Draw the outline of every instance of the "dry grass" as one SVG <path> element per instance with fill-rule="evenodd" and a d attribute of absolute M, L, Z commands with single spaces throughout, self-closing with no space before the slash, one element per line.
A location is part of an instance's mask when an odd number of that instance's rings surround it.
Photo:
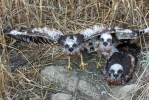
<path fill-rule="evenodd" d="M 59 29 L 66 34 L 72 32 L 75 34 L 85 27 L 91 26 L 95 24 L 99 24 L 100 25 L 104 24 L 112 26 L 117 26 L 121 27 L 126 28 L 138 29 L 147 27 L 149 23 L 149 4 L 143 0 L 66 0 L 6 0 L 0 0 L 0 30 L 7 27 L 15 29 L 15 28 L 20 29 L 30 29 L 34 27 L 41 27 L 45 26 L 52 27 Z M 56 46 L 56 51 L 52 49 L 49 45 L 45 45 L 27 44 L 21 42 L 17 42 L 13 39 L 9 38 L 5 38 L 1 32 L 0 41 L 0 50 L 1 54 L 0 59 L 0 100 L 5 99 L 11 100 L 12 99 L 19 100 L 17 99 L 24 100 L 31 99 L 40 100 L 44 100 L 50 97 L 53 92 L 58 91 L 57 89 L 52 87 L 39 73 L 41 69 L 48 65 L 53 64 L 53 60 L 62 58 L 58 52 L 59 48 Z M 149 54 L 147 57 L 149 47 L 148 42 L 149 36 L 146 35 L 136 41 L 142 46 L 143 52 L 140 63 L 139 64 L 139 68 L 143 68 L 143 70 L 140 74 L 138 70 L 135 75 L 138 77 L 138 81 L 135 83 L 139 85 L 138 86 L 135 91 L 139 90 L 143 91 L 140 94 L 136 95 L 137 92 L 134 91 L 134 95 L 136 100 L 142 100 L 143 97 L 146 100 L 149 90 L 148 85 L 149 77 L 147 72 L 149 64 Z M 15 71 L 15 73 L 11 73 L 14 65 L 18 67 Z M 10 62 L 15 64 L 10 65 Z M 28 67 L 23 67 L 25 65 Z"/>

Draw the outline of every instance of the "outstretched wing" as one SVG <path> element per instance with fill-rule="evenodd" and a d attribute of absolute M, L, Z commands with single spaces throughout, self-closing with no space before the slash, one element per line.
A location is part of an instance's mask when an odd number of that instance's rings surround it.
<path fill-rule="evenodd" d="M 149 31 L 149 27 L 139 30 L 135 31 L 130 29 L 125 29 L 118 27 L 113 28 L 108 26 L 102 26 L 94 25 L 93 27 L 85 29 L 81 31 L 80 30 L 80 34 L 84 35 L 84 40 L 87 40 L 100 35 L 105 33 L 109 33 L 110 34 L 115 33 L 116 37 L 118 40 L 129 39 L 135 39 L 144 34 L 148 33 Z"/>
<path fill-rule="evenodd" d="M 55 29 L 51 29 L 46 27 L 42 28 L 35 28 L 30 31 L 21 31 L 17 30 L 5 29 L 3 31 L 4 34 L 14 38 L 18 40 L 22 40 L 21 41 L 29 43 L 31 41 L 37 43 L 50 43 L 55 41 L 59 41 L 57 40 L 64 34 L 60 31 Z"/>
<path fill-rule="evenodd" d="M 117 27 L 113 28 L 115 29 L 115 33 L 118 40 L 123 39 L 135 39 L 139 37 L 141 35 L 149 32 L 149 28 L 146 28 L 141 30 L 135 31 L 128 29 L 124 29 Z"/>
<path fill-rule="evenodd" d="M 84 37 L 84 41 L 85 40 L 91 39 L 104 33 L 108 33 L 106 32 L 111 33 L 114 31 L 109 27 L 107 26 L 102 26 L 94 25 L 93 27 L 85 29 L 81 31 L 80 30 L 80 35 L 81 33 Z"/>

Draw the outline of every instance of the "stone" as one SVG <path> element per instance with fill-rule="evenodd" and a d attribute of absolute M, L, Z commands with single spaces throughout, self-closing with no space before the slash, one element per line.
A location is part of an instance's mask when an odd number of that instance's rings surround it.
<path fill-rule="evenodd" d="M 112 94 L 114 98 L 110 98 L 107 100 L 113 100 L 117 99 L 124 100 L 131 100 L 132 98 L 132 94 L 135 89 L 136 89 L 137 85 L 135 84 L 131 84 L 129 85 L 121 86 L 117 86 L 113 88 L 111 88 L 112 93 L 111 96 Z"/>
<path fill-rule="evenodd" d="M 126 85 L 121 88 L 119 92 L 120 93 L 119 96 L 124 99 L 121 100 L 131 100 L 132 98 L 132 94 L 133 92 L 137 86 L 136 84 L 132 84 L 130 85 Z"/>
<path fill-rule="evenodd" d="M 82 92 L 88 96 L 92 97 L 94 100 L 98 100 L 102 97 L 101 96 L 97 89 L 90 83 L 84 80 L 80 79 L 78 81 L 78 77 L 76 72 L 68 70 L 65 67 L 61 66 L 50 66 L 48 67 L 47 67 L 41 71 L 41 75 L 51 82 L 55 82 L 53 83 L 60 85 L 60 87 L 64 88 L 71 92 L 75 93 L 76 91 L 76 89 Z"/>
<path fill-rule="evenodd" d="M 51 98 L 51 100 L 72 100 L 72 95 L 70 94 L 58 93 L 54 94 L 53 94 Z"/>

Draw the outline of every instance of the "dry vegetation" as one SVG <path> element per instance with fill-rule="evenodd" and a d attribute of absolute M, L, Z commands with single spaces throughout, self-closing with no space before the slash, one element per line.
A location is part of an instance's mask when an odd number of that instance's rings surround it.
<path fill-rule="evenodd" d="M 52 27 L 59 29 L 66 34 L 70 32 L 77 33 L 82 29 L 86 27 L 91 26 L 95 24 L 102 25 L 118 26 L 124 28 L 139 29 L 143 28 L 148 27 L 149 21 L 149 4 L 144 0 L 0 0 L 0 30 L 3 30 L 3 28 L 22 29 L 30 29 L 34 27 L 41 27 L 45 26 Z M 4 37 L 1 31 L 0 42 L 0 51 L 1 55 L 0 58 L 0 100 L 19 100 L 29 100 L 33 99 L 46 100 L 50 97 L 52 93 L 59 91 L 56 87 L 47 82 L 47 80 L 43 79 L 39 72 L 45 67 L 52 64 L 58 62 L 62 65 L 66 65 L 66 63 L 60 60 L 61 59 L 65 60 L 65 59 L 59 51 L 59 47 L 55 46 L 56 49 L 52 49 L 50 45 L 39 45 L 31 43 L 32 44 L 27 44 L 20 42 L 8 37 Z M 138 88 L 133 92 L 135 100 L 143 100 L 141 99 L 147 100 L 149 91 L 149 83 L 148 85 L 149 78 L 148 74 L 149 60 L 149 51 L 148 53 L 149 45 L 149 36 L 146 35 L 135 41 L 142 47 L 142 54 L 140 55 L 138 67 L 136 70 L 135 75 L 138 80 L 133 83 L 138 84 Z M 143 91 L 138 93 L 139 90 Z"/>

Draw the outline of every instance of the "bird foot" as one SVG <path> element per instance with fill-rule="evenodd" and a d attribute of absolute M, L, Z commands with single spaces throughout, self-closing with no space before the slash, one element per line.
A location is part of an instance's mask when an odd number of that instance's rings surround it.
<path fill-rule="evenodd" d="M 101 57 L 100 55 L 99 60 L 97 63 L 96 68 L 100 68 L 101 66 L 101 61 L 102 55 Z"/>
<path fill-rule="evenodd" d="M 82 69 L 83 70 L 84 70 L 84 66 L 89 64 L 87 63 L 81 62 L 80 66 Z"/>
<path fill-rule="evenodd" d="M 65 67 L 69 70 L 72 70 L 72 67 L 69 65 Z"/>
<path fill-rule="evenodd" d="M 101 63 L 99 62 L 97 62 L 97 64 L 96 68 L 100 68 L 101 67 Z"/>

